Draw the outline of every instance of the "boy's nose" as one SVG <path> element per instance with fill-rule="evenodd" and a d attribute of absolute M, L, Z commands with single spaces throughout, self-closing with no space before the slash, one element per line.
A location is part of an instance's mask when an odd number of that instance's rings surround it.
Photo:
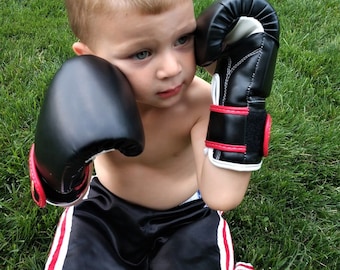
<path fill-rule="evenodd" d="M 182 71 L 182 65 L 181 65 L 179 60 L 176 56 L 175 53 L 169 52 L 165 52 L 163 56 L 162 58 L 161 56 L 159 63 L 159 67 L 157 71 L 157 76 L 159 79 L 163 79 L 176 76 L 177 75 Z"/>

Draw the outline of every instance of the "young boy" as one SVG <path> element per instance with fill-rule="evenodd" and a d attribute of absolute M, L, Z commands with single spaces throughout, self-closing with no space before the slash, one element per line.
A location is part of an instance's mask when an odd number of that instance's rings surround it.
<path fill-rule="evenodd" d="M 84 198 L 75 205 L 67 207 L 62 215 L 45 269 L 155 269 L 159 270 L 192 269 L 252 269 L 251 265 L 242 263 L 234 264 L 232 243 L 227 223 L 221 216 L 222 212 L 235 208 L 242 200 L 247 189 L 252 169 L 237 167 L 239 162 L 233 162 L 233 157 L 218 161 L 213 153 L 205 151 L 206 145 L 211 150 L 216 143 L 210 142 L 214 136 L 206 138 L 209 125 L 210 134 L 214 133 L 214 121 L 209 110 L 211 103 L 211 85 L 196 76 L 195 41 L 196 22 L 192 0 L 65 0 L 71 28 L 79 40 L 73 44 L 73 50 L 79 56 L 92 55 L 104 59 L 116 67 L 124 74 L 132 89 L 145 136 L 144 150 L 138 156 L 126 156 L 120 151 L 98 151 L 94 161 L 95 175 Z M 39 189 L 37 182 L 43 182 L 42 187 L 49 185 L 42 181 L 49 176 L 39 166 L 38 154 L 32 149 L 30 165 L 34 196 L 49 196 L 46 187 L 44 192 Z M 206 45 L 197 33 L 196 50 Z M 89 83 L 90 79 L 85 76 L 80 85 Z M 84 109 L 86 115 L 80 121 L 87 121 L 89 112 Z M 106 114 L 96 115 L 96 119 L 106 118 Z M 78 130 L 78 137 L 84 136 L 85 132 Z M 127 126 L 138 124 L 132 123 L 123 123 Z M 103 104 L 97 103 L 98 111 Z M 68 120 L 74 116 L 64 115 Z M 48 148 L 46 144 L 40 143 L 43 147 Z M 36 149 L 39 143 L 36 137 Z M 84 185 L 80 183 L 75 189 Z"/>

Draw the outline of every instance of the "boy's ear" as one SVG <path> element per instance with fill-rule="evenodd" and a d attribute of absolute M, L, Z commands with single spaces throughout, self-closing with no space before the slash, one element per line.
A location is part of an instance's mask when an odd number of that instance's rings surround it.
<path fill-rule="evenodd" d="M 81 42 L 75 42 L 72 46 L 73 51 L 79 56 L 82 55 L 86 55 L 93 54 L 93 53 L 89 47 L 83 43 Z"/>

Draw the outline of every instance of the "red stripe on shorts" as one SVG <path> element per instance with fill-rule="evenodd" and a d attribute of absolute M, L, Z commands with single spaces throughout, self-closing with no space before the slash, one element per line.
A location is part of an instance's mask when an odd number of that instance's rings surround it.
<path fill-rule="evenodd" d="M 58 243 L 54 252 L 52 256 L 52 258 L 48 268 L 48 270 L 54 270 L 59 256 L 62 244 L 64 240 L 66 228 L 67 214 L 67 213 L 69 209 L 66 209 L 64 213 L 63 220 L 61 220 L 60 237 L 59 235 Z"/>

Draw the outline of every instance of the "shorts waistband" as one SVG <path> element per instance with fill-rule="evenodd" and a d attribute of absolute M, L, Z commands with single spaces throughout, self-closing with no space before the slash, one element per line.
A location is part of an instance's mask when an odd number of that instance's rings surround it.
<path fill-rule="evenodd" d="M 179 205 L 182 205 L 189 202 L 203 198 L 201 196 L 201 194 L 199 190 L 195 192 L 192 196 L 182 203 Z"/>

